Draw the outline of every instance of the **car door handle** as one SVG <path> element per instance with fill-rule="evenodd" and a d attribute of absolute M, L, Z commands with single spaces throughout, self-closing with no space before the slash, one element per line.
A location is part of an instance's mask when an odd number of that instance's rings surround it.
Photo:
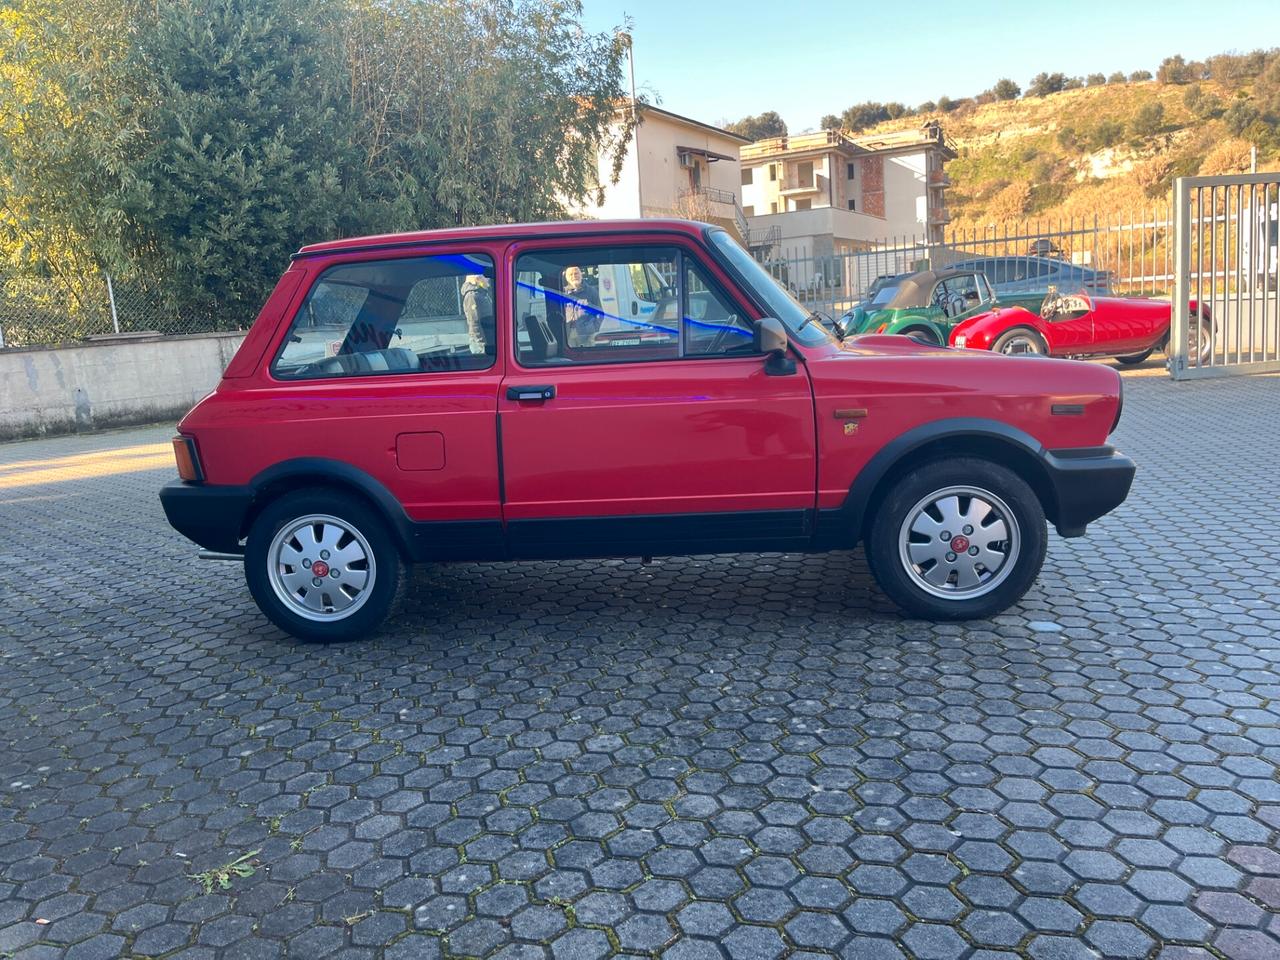
<path fill-rule="evenodd" d="M 543 402 L 554 398 L 556 394 L 556 389 L 554 385 L 531 385 L 527 386 L 508 386 L 506 396 L 508 400 L 522 401 Z"/>

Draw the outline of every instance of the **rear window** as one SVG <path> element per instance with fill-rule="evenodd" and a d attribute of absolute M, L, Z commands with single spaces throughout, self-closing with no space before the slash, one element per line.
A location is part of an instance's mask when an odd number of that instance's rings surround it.
<path fill-rule="evenodd" d="M 493 261 L 483 254 L 447 254 L 341 264 L 326 270 L 314 284 L 296 314 L 271 370 L 277 378 L 299 379 L 474 370 L 490 368 L 496 359 Z"/>

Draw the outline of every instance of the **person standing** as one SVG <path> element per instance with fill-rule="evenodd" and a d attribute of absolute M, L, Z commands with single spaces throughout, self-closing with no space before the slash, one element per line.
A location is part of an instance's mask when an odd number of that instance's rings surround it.
<path fill-rule="evenodd" d="M 493 344 L 496 325 L 494 303 L 488 278 L 482 274 L 466 275 L 461 291 L 462 310 L 466 321 L 470 353 L 474 355 L 484 355 L 489 345 Z"/>
<path fill-rule="evenodd" d="M 572 264 L 563 271 L 563 292 L 566 300 L 564 309 L 567 339 L 570 346 L 577 347 L 591 346 L 604 318 L 600 311 L 600 300 L 595 284 L 588 279 L 580 267 Z"/>

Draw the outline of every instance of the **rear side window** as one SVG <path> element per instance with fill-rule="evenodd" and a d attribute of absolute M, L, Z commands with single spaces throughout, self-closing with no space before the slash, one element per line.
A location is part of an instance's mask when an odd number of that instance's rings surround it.
<path fill-rule="evenodd" d="M 294 318 L 272 368 L 273 375 L 283 380 L 476 370 L 492 367 L 496 357 L 493 260 L 482 254 L 445 254 L 341 264 L 326 270 L 314 284 Z"/>

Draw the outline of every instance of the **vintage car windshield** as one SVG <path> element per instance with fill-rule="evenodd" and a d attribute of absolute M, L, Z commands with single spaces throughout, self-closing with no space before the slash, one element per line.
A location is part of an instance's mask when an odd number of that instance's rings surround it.
<path fill-rule="evenodd" d="M 888 304 L 897 294 L 899 290 L 899 284 L 893 283 L 884 286 L 877 290 L 868 305 L 868 309 L 876 309 L 881 308 Z"/>
<path fill-rule="evenodd" d="M 751 255 L 724 230 L 716 229 L 709 231 L 710 240 L 742 282 L 750 288 L 773 316 L 780 320 L 799 342 L 809 345 L 831 342 L 832 336 L 820 322 L 805 323 L 811 314 L 770 276 Z"/>

